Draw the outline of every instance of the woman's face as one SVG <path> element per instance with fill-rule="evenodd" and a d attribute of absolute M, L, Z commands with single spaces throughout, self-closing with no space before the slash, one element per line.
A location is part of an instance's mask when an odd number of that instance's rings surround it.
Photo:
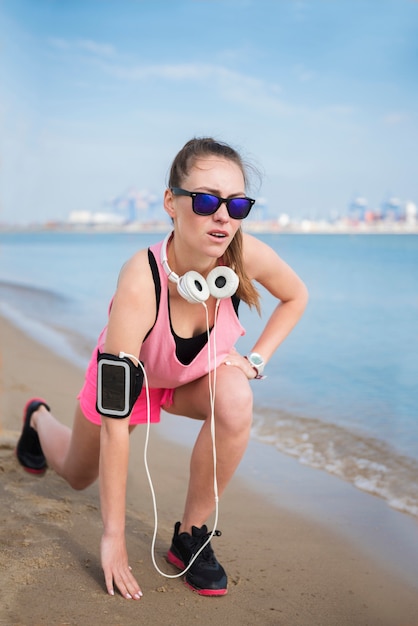
<path fill-rule="evenodd" d="M 241 224 L 241 220 L 234 219 L 229 216 L 225 203 L 221 204 L 217 211 L 211 215 L 203 216 L 195 214 L 192 209 L 192 198 L 187 196 L 174 196 L 171 191 L 166 190 L 165 208 L 174 221 L 175 231 L 191 246 L 199 248 L 202 252 L 218 259 L 223 254 L 235 235 Z M 233 161 L 221 157 L 209 156 L 197 160 L 187 176 L 181 182 L 181 188 L 191 192 L 206 192 L 226 199 L 245 196 L 245 183 L 243 174 L 240 167 Z"/>

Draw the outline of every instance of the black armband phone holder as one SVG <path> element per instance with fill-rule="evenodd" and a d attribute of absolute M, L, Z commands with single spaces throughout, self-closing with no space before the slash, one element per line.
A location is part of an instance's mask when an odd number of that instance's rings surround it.
<path fill-rule="evenodd" d="M 97 360 L 98 364 L 97 379 L 96 409 L 101 415 L 114 418 L 124 418 L 130 415 L 133 407 L 142 390 L 144 375 L 141 367 L 136 365 L 128 357 L 122 357 L 111 354 L 98 352 Z"/>

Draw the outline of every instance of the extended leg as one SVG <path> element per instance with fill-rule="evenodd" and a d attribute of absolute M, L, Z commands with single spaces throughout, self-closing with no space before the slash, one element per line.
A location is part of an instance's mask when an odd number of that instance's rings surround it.
<path fill-rule="evenodd" d="M 78 404 L 77 407 L 72 430 L 58 421 L 43 405 L 32 414 L 31 426 L 37 431 L 43 452 L 47 460 L 48 465 L 67 481 L 74 489 L 83 489 L 92 483 L 98 477 L 100 444 L 100 427 L 92 423 L 85 418 Z"/>

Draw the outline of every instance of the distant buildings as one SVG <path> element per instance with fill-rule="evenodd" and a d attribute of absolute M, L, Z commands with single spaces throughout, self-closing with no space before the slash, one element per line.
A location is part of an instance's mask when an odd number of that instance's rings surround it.
<path fill-rule="evenodd" d="M 75 227 L 79 226 L 84 227 L 88 226 L 97 227 L 119 227 L 137 224 L 158 224 L 161 222 L 166 225 L 168 218 L 162 206 L 162 201 L 155 195 L 147 191 L 139 191 L 133 188 L 132 188 L 104 203 L 105 209 L 98 211 L 90 211 L 86 210 L 72 211 L 68 217 L 68 225 Z"/>
<path fill-rule="evenodd" d="M 394 196 L 389 196 L 382 202 L 380 207 L 373 209 L 369 208 L 367 200 L 363 197 L 357 196 L 349 203 L 347 218 L 353 222 L 364 222 L 370 224 L 374 222 L 408 222 L 410 225 L 416 221 L 417 213 L 416 205 L 409 201 L 403 202 L 398 198 Z"/>
<path fill-rule="evenodd" d="M 349 203 L 344 214 L 334 210 L 328 219 L 313 219 L 306 217 L 293 218 L 290 210 L 272 210 L 266 198 L 258 198 L 250 215 L 243 225 L 244 230 L 252 232 L 301 232 L 305 233 L 324 232 L 418 232 L 418 218 L 416 205 L 412 201 L 403 202 L 395 196 L 389 196 L 376 208 L 371 208 L 366 198 L 356 194 Z M 104 203 L 103 208 L 99 211 L 80 210 L 71 212 L 68 218 L 67 227 L 72 228 L 116 229 L 165 231 L 170 222 L 164 209 L 162 198 L 146 190 L 139 191 L 134 188 L 130 188 L 121 194 Z"/>

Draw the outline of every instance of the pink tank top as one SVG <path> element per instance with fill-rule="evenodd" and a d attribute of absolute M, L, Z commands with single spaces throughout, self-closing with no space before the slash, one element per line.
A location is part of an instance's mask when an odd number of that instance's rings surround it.
<path fill-rule="evenodd" d="M 153 388 L 174 388 L 201 377 L 214 367 L 214 336 L 216 340 L 216 362 L 218 366 L 228 354 L 237 341 L 245 332 L 235 312 L 231 298 L 227 298 L 220 301 L 216 322 L 216 334 L 213 328 L 210 335 L 211 355 L 211 363 L 208 362 L 208 347 L 207 343 L 189 365 L 184 365 L 177 359 L 175 340 L 172 334 L 170 326 L 168 303 L 168 277 L 162 266 L 160 257 L 162 241 L 150 247 L 156 259 L 161 285 L 161 294 L 157 317 L 155 324 L 142 346 L 140 353 L 140 358 L 144 363 L 148 378 L 149 386 Z M 198 303 L 192 306 L 203 306 Z"/>

